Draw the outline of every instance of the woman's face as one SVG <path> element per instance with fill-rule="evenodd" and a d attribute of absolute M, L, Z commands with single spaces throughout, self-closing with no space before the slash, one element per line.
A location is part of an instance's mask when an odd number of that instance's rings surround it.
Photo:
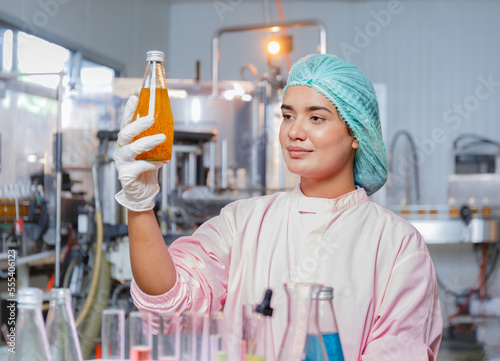
<path fill-rule="evenodd" d="M 313 88 L 306 86 L 291 86 L 286 91 L 282 106 L 283 119 L 281 124 L 279 137 L 285 161 L 289 170 L 293 173 L 301 176 L 301 183 L 306 179 L 318 181 L 335 181 L 335 179 L 353 179 L 353 164 L 354 154 L 359 145 L 357 140 L 349 133 L 346 125 L 339 115 L 334 105 L 324 96 Z"/>

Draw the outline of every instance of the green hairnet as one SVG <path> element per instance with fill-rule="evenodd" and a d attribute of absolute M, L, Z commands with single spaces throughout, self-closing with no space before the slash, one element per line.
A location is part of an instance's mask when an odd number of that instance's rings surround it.
<path fill-rule="evenodd" d="M 292 66 L 284 92 L 291 86 L 304 85 L 312 87 L 322 94 L 331 101 L 354 134 L 359 143 L 359 147 L 356 151 L 354 162 L 354 178 L 355 184 L 365 189 L 369 196 L 382 187 L 387 180 L 388 172 L 386 151 L 382 136 L 377 98 L 371 82 L 367 76 L 357 67 L 333 55 L 325 54 L 314 54 L 303 57 Z"/>

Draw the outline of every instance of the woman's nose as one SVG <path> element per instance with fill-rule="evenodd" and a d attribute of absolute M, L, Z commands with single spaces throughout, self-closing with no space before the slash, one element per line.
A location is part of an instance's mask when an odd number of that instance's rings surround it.
<path fill-rule="evenodd" d="M 298 120 L 294 121 L 290 129 L 289 130 L 289 136 L 292 140 L 293 139 L 305 140 L 307 136 L 305 135 L 307 134 L 303 124 L 301 120 L 297 119 Z"/>

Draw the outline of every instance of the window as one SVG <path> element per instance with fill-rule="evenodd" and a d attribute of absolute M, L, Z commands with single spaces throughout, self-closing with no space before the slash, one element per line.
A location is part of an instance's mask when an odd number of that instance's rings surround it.
<path fill-rule="evenodd" d="M 0 55 L 1 65 L 0 72 L 7 73 L 36 73 L 36 75 L 26 76 L 20 80 L 53 89 L 57 88 L 60 79 L 57 75 L 50 77 L 46 75 L 40 75 L 40 73 L 50 73 L 57 74 L 64 71 L 64 85 L 71 84 L 72 88 L 84 85 L 87 91 L 102 89 L 109 90 L 116 75 L 119 75 L 119 71 L 85 58 L 85 54 L 65 48 L 36 36 L 31 35 L 7 25 L 0 24 Z"/>
<path fill-rule="evenodd" d="M 115 75 L 115 71 L 109 67 L 103 66 L 88 60 L 83 59 L 81 64 L 80 73 L 80 81 L 82 89 L 90 92 L 111 91 L 112 86 Z"/>
<path fill-rule="evenodd" d="M 1 43 L 2 65 L 2 72 L 9 72 L 12 70 L 13 48 L 13 31 L 9 29 L 4 29 L 0 28 Z"/>
<path fill-rule="evenodd" d="M 116 112 L 110 104 L 114 77 L 120 74 L 118 70 L 100 63 L 90 56 L 86 57 L 84 52 L 70 49 L 22 31 L 0 21 L 0 137 L 0 185 L 17 184 L 29 184 L 31 175 L 42 173 L 47 175 L 46 184 L 53 184 L 45 189 L 46 193 L 54 191 L 55 149 L 54 136 L 60 119 L 64 136 L 62 156 L 63 169 L 71 174 L 72 178 L 80 189 L 72 191 L 81 191 L 91 197 L 93 193 L 91 173 L 84 171 L 90 168 L 97 152 L 98 142 L 96 131 L 102 129 L 116 129 Z M 61 101 L 58 95 L 60 89 L 64 92 Z M 60 87 L 61 73 L 64 73 L 62 88 Z"/>

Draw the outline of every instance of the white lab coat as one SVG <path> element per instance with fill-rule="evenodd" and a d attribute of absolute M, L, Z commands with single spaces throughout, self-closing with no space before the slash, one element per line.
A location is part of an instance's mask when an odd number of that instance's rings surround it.
<path fill-rule="evenodd" d="M 358 189 L 335 199 L 324 199 L 305 197 L 298 186 L 293 192 L 280 193 L 233 202 L 224 208 L 219 215 L 206 222 L 191 236 L 178 239 L 169 248 L 177 270 L 177 282 L 169 292 L 156 296 L 146 295 L 132 281 L 131 293 L 137 308 L 154 312 L 193 310 L 197 312 L 217 311 L 223 308 L 225 317 L 231 321 L 229 340 L 237 341 L 241 335 L 241 309 L 243 304 L 256 304 L 260 302 L 266 289 L 271 288 L 274 292 L 272 303 L 274 310 L 271 335 L 268 339 L 268 351 L 273 349 L 277 357 L 287 323 L 287 304 L 283 284 L 288 281 L 315 282 L 334 288 L 334 305 L 345 361 L 367 360 L 435 360 L 441 340 L 442 320 L 434 268 L 427 248 L 418 231 L 404 219 L 370 201 L 364 189 Z"/>

